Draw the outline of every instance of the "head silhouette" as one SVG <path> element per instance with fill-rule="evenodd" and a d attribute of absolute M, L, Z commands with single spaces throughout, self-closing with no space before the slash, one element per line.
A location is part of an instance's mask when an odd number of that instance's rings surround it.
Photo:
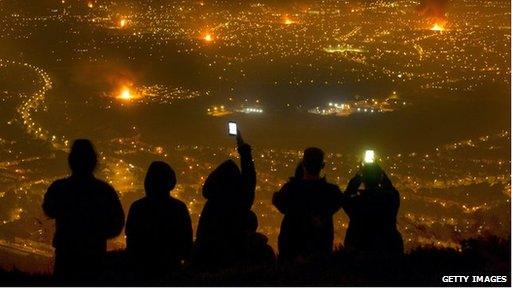
<path fill-rule="evenodd" d="M 305 149 L 302 162 L 303 167 L 305 172 L 310 175 L 313 176 L 319 176 L 320 172 L 324 167 L 325 166 L 324 159 L 324 152 L 319 148 L 314 147 L 310 147 L 310 148 Z"/>
<path fill-rule="evenodd" d="M 380 185 L 382 178 L 382 171 L 380 167 L 376 164 L 364 164 L 361 171 L 362 177 L 362 182 L 364 185 L 366 189 L 370 189 L 378 187 Z"/>
<path fill-rule="evenodd" d="M 95 151 L 94 147 L 90 140 L 86 139 L 76 139 L 72 145 L 70 153 L 68 157 L 68 163 L 73 175 L 91 175 L 94 171 L 96 167 L 97 163 L 97 155 Z"/>
<path fill-rule="evenodd" d="M 162 161 L 154 161 L 150 165 L 146 174 L 144 184 L 146 195 L 149 197 L 157 197 L 168 196 L 170 191 L 175 188 L 176 182 L 176 176 L 174 170 L 166 163 Z"/>
<path fill-rule="evenodd" d="M 236 163 L 232 160 L 227 160 L 217 167 L 207 178 L 204 184 L 203 189 L 203 196 L 208 199 L 218 198 L 222 199 L 237 192 L 240 186 L 240 181 L 241 173 L 239 168 Z"/>

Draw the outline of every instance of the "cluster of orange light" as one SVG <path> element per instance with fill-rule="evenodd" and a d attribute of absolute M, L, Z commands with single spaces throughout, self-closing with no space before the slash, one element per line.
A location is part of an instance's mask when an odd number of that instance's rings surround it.
<path fill-rule="evenodd" d="M 443 25 L 438 23 L 435 23 L 431 28 L 430 30 L 435 31 L 444 31 L 445 29 Z"/>
<path fill-rule="evenodd" d="M 126 26 L 128 23 L 126 19 L 123 18 L 119 20 L 118 25 L 121 29 L 122 28 L 126 27 Z"/>
<path fill-rule="evenodd" d="M 125 84 L 124 86 L 123 84 L 117 93 L 117 94 L 116 98 L 120 100 L 127 101 L 129 101 L 140 98 L 140 95 L 129 85 Z"/>
<path fill-rule="evenodd" d="M 215 41 L 217 37 L 214 34 L 210 29 L 206 29 L 201 32 L 200 33 L 198 37 L 199 40 L 205 42 L 205 43 L 209 43 Z"/>
<path fill-rule="evenodd" d="M 283 18 L 282 23 L 283 21 L 283 24 L 287 25 L 291 25 L 296 23 L 296 21 L 295 21 L 288 16 L 286 14 Z"/>
<path fill-rule="evenodd" d="M 207 33 L 203 36 L 203 40 L 207 42 L 211 42 L 215 39 L 213 39 L 213 35 L 211 33 Z"/>
<path fill-rule="evenodd" d="M 444 19 L 435 19 L 434 24 L 433 23 L 430 29 L 432 31 L 434 31 L 441 32 L 446 30 L 446 28 L 445 28 L 447 23 L 445 22 L 448 22 Z"/>

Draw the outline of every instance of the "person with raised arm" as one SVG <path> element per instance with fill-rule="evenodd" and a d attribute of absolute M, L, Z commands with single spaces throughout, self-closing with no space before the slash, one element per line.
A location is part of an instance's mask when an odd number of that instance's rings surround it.
<path fill-rule="evenodd" d="M 207 178 L 202 189 L 203 197 L 207 200 L 200 216 L 194 245 L 193 260 L 194 266 L 201 269 L 214 269 L 227 267 L 246 261 L 242 259 L 244 255 L 247 231 L 251 230 L 247 226 L 255 196 L 256 178 L 256 173 L 251 151 L 251 146 L 244 142 L 239 130 L 236 135 L 237 147 L 240 158 L 240 167 L 232 160 L 227 160 L 214 169 Z"/>
<path fill-rule="evenodd" d="M 395 189 L 387 175 L 377 163 L 369 163 L 362 166 L 356 174 L 349 182 L 347 187 L 344 193 L 345 197 L 344 209 L 350 220 L 344 241 L 344 245 L 346 249 L 353 252 L 374 255 L 378 254 L 385 255 L 399 255 L 403 253 L 403 241 L 396 224 L 397 220 L 397 215 L 400 204 L 400 197 L 399 192 Z M 362 183 L 365 189 L 359 189 Z"/>

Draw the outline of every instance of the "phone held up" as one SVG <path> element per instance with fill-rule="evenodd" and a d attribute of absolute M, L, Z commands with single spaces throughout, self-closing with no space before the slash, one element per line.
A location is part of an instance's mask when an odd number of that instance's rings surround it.
<path fill-rule="evenodd" d="M 232 121 L 229 121 L 228 124 L 228 134 L 231 136 L 237 136 L 237 132 L 238 128 L 237 127 L 237 123 Z"/>

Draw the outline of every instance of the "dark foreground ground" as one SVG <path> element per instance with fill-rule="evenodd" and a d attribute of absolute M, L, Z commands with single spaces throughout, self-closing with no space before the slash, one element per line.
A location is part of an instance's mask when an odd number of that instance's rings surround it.
<path fill-rule="evenodd" d="M 87 283 L 59 283 L 54 281 L 50 275 L 40 275 L 28 274 L 18 271 L 8 271 L 0 270 L 0 285 L 11 286 L 31 286 L 66 285 L 75 286 L 86 285 L 115 286 L 119 285 L 128 286 L 147 285 L 170 286 L 331 286 L 476 286 L 485 287 L 510 286 L 510 260 L 511 254 L 510 239 L 505 240 L 494 237 L 488 237 L 461 241 L 461 250 L 426 247 L 416 248 L 399 260 L 381 259 L 365 259 L 359 256 L 350 255 L 342 249 L 338 249 L 332 258 L 318 263 L 307 263 L 291 266 L 272 265 L 247 268 L 242 266 L 216 273 L 199 273 L 188 270 L 172 274 L 160 281 L 143 281 L 135 279 L 127 267 L 124 251 L 117 251 L 109 254 L 108 271 L 101 282 Z M 472 276 L 506 276 L 507 282 L 472 282 Z M 442 281 L 443 276 L 470 276 L 468 283 L 447 283 Z M 484 277 L 484 281 L 492 280 Z"/>

